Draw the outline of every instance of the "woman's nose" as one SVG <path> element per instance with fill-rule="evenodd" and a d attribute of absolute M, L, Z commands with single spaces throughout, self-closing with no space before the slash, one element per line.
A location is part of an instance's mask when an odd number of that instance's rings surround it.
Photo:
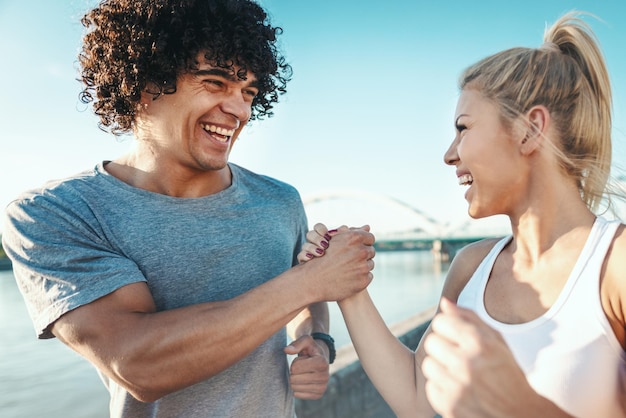
<path fill-rule="evenodd" d="M 458 139 L 459 138 L 455 138 L 444 155 L 444 162 L 448 165 L 455 165 L 458 161 L 459 159 L 457 151 Z"/>

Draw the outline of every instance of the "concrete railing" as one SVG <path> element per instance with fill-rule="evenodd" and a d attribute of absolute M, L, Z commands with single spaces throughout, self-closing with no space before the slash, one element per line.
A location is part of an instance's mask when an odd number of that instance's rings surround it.
<path fill-rule="evenodd" d="M 336 361 L 331 367 L 331 375 L 326 393 L 321 399 L 313 401 L 296 400 L 296 413 L 298 418 L 394 418 L 394 414 L 376 390 L 363 370 L 352 345 L 348 345 L 338 349 Z M 415 349 L 435 312 L 434 307 L 390 327 L 392 332 L 409 348 Z M 371 344 L 377 344 L 373 340 Z"/>

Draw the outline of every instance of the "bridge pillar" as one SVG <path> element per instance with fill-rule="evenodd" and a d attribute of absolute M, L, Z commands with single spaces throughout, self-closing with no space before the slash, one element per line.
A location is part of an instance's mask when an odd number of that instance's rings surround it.
<path fill-rule="evenodd" d="M 433 255 L 434 260 L 436 263 L 445 262 L 449 261 L 450 255 L 446 248 L 443 244 L 441 240 L 435 239 L 432 243 L 432 247 L 431 251 Z"/>

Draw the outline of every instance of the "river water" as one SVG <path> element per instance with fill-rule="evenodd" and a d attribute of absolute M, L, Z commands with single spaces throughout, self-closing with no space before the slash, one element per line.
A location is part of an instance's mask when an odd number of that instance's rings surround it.
<path fill-rule="evenodd" d="M 0 418 L 108 418 L 108 394 L 92 366 L 57 340 L 38 340 L 29 318 L 23 301 L 10 271 L 0 271 Z M 377 253 L 376 257 L 375 278 L 370 287 L 371 296 L 387 324 L 393 324 L 437 304 L 447 267 L 433 262 L 433 255 L 426 251 Z M 330 332 L 335 339 L 338 347 L 349 343 L 349 337 L 336 304 L 332 303 L 330 307 L 331 325 Z"/>

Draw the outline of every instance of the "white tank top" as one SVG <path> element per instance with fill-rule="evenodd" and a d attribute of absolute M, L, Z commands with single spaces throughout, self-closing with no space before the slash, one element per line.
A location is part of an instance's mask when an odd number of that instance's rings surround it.
<path fill-rule="evenodd" d="M 501 333 L 534 390 L 574 416 L 581 418 L 614 418 L 626 416 L 626 354 L 620 345 L 605 315 L 601 302 L 599 288 L 600 272 L 608 249 L 620 223 L 597 218 L 585 245 L 563 289 L 552 307 L 543 315 L 529 322 L 520 324 L 505 324 L 494 319 L 488 314 L 484 305 L 485 288 L 496 258 L 512 237 L 507 237 L 498 242 L 482 262 L 459 296 L 458 305 L 472 309 L 489 325 Z"/>

